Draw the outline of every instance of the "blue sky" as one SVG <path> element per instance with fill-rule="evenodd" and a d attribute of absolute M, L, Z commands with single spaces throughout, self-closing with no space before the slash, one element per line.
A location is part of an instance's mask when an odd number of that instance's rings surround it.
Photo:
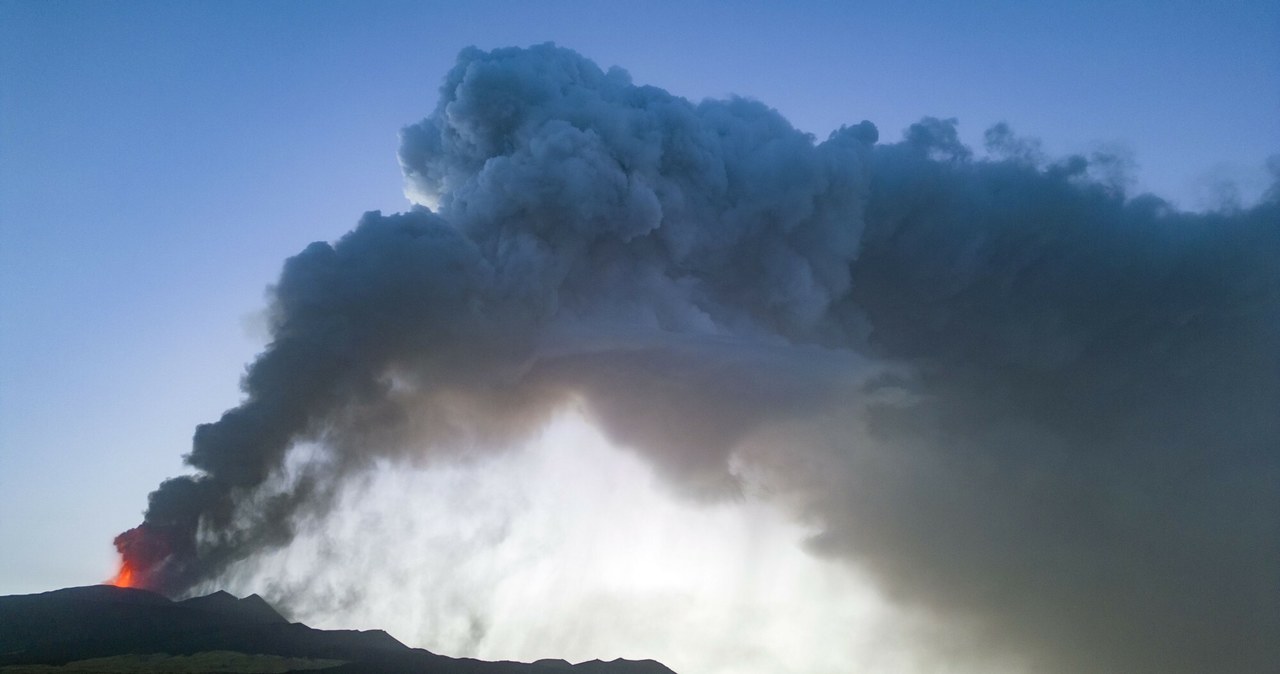
<path fill-rule="evenodd" d="M 0 4 L 0 541 L 0 595 L 101 581 L 113 569 L 112 535 L 138 522 L 146 494 L 163 478 L 181 472 L 192 429 L 237 403 L 237 376 L 265 339 L 258 313 L 283 260 L 313 240 L 337 238 L 365 211 L 405 209 L 396 157 L 397 131 L 432 110 L 440 80 L 460 48 L 558 42 L 599 62 L 628 68 L 635 79 L 694 99 L 735 94 L 761 99 L 819 138 L 841 124 L 870 119 L 890 140 L 922 115 L 959 118 L 963 137 L 976 144 L 983 129 L 1000 120 L 1043 141 L 1051 155 L 1117 148 L 1136 159 L 1138 184 L 1186 207 L 1205 206 L 1222 180 L 1236 180 L 1246 197 L 1262 188 L 1265 158 L 1280 151 L 1280 10 L 1274 2 L 1191 2 L 957 3 L 631 3 L 104 3 L 4 2 Z"/>

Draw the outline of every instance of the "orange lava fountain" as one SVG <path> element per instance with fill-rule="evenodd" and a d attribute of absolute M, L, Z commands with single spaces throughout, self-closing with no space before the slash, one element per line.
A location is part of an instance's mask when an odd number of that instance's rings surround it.
<path fill-rule="evenodd" d="M 128 588 L 134 586 L 134 571 L 128 563 L 123 563 L 119 571 L 115 577 L 107 583 L 118 587 Z"/>

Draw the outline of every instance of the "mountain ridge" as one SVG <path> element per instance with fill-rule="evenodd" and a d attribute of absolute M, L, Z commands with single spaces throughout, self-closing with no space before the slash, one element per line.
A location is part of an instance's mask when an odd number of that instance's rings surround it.
<path fill-rule="evenodd" d="M 18 672 L 42 665 L 62 666 L 92 659 L 163 654 L 185 657 L 212 651 L 342 663 L 308 670 L 337 674 L 369 672 L 444 674 L 676 674 L 654 660 L 593 660 L 575 664 L 559 659 L 545 659 L 530 663 L 452 658 L 405 645 L 383 630 L 320 630 L 289 621 L 255 593 L 241 599 L 224 591 L 174 602 L 147 590 L 100 585 L 60 589 L 36 594 L 0 596 L 0 673 Z"/>

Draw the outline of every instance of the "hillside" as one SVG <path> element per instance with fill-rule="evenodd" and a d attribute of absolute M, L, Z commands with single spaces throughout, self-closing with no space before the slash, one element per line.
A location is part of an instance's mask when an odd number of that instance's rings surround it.
<path fill-rule="evenodd" d="M 319 630 L 288 621 L 257 595 L 241 598 L 222 592 L 176 602 L 144 590 L 101 585 L 63 589 L 39 594 L 0 597 L 0 672 L 6 674 L 92 672 L 243 672 L 323 671 L 327 674 L 366 672 L 450 674 L 675 674 L 655 661 L 594 661 L 572 664 L 562 660 L 543 660 L 533 663 L 495 662 L 452 658 L 409 647 L 382 631 Z"/>

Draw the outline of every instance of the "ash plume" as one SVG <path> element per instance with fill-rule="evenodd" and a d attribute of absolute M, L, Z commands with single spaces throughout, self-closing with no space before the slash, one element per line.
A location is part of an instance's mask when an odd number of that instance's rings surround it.
<path fill-rule="evenodd" d="M 435 112 L 403 131 L 400 157 L 414 210 L 393 216 L 370 212 L 339 242 L 313 244 L 287 262 L 271 297 L 271 343 L 243 375 L 244 402 L 196 431 L 188 461 L 196 474 L 167 480 L 151 495 L 144 522 L 115 540 L 140 583 L 175 596 L 259 552 L 288 544 L 301 518 L 322 518 L 343 481 L 380 461 L 430 463 L 509 446 L 573 399 L 617 442 L 644 456 L 680 493 L 713 500 L 760 487 L 790 512 L 822 529 L 810 548 L 867 569 L 894 599 L 969 626 L 987 648 L 1022 656 L 1034 672 L 1265 671 L 1280 661 L 1280 572 L 1280 190 L 1250 209 L 1198 214 L 1179 212 L 1153 196 L 1126 197 L 1120 164 L 1108 157 L 1052 159 L 1002 125 L 990 129 L 982 158 L 959 141 L 954 120 L 925 119 L 888 144 L 869 121 L 841 128 L 820 144 L 760 102 L 737 98 L 691 103 L 550 44 L 527 49 L 465 50 L 445 80 Z"/>

